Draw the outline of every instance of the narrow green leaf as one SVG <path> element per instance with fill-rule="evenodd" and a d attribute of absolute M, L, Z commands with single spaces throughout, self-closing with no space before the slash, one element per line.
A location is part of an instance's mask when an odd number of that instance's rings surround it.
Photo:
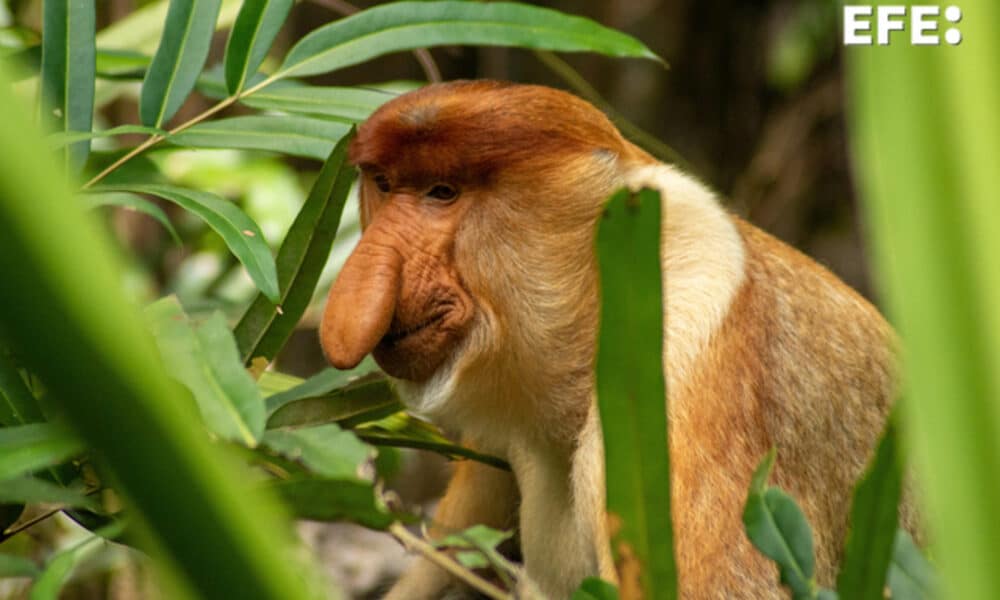
<path fill-rule="evenodd" d="M 83 448 L 81 442 L 64 430 L 51 424 L 37 423 L 12 427 L 0 428 L 0 481 L 17 477 L 48 467 L 56 465 L 81 452 Z"/>
<path fill-rule="evenodd" d="M 226 82 L 229 93 L 234 96 L 241 91 L 249 76 L 254 74 L 265 58 L 275 38 L 286 18 L 294 0 L 245 0 L 234 24 L 228 41 L 224 60 Z"/>
<path fill-rule="evenodd" d="M 310 471 L 323 478 L 353 480 L 364 479 L 361 471 L 369 459 L 373 458 L 374 452 L 371 447 L 361 442 L 354 434 L 332 423 L 323 425 L 298 429 L 271 429 L 264 433 L 261 442 L 263 446 L 289 459 L 300 463 Z"/>
<path fill-rule="evenodd" d="M 351 122 L 361 122 L 367 119 L 376 108 L 400 95 L 394 92 L 372 88 L 346 87 L 323 87 L 306 85 L 291 81 L 283 81 L 271 85 L 260 91 L 241 99 L 241 103 L 253 108 L 339 119 Z"/>
<path fill-rule="evenodd" d="M 0 579 L 6 578 L 23 577 L 36 577 L 41 571 L 33 561 L 23 557 L 0 553 Z"/>
<path fill-rule="evenodd" d="M 80 490 L 62 486 L 43 479 L 32 477 L 20 477 L 16 478 L 0 481 L 0 503 L 52 503 L 81 508 L 97 512 L 101 509 L 96 500 L 83 494 Z"/>
<path fill-rule="evenodd" d="M 501 531 L 480 524 L 468 528 L 460 532 L 451 534 L 432 542 L 434 546 L 440 548 L 445 547 L 474 549 L 483 548 L 496 549 L 498 545 L 513 537 L 513 531 Z"/>
<path fill-rule="evenodd" d="M 24 51 L 31 49 L 41 50 L 40 46 L 41 38 L 38 32 L 28 27 L 10 24 L 9 21 L 4 26 L 0 27 L 0 58 L 5 60 Z"/>
<path fill-rule="evenodd" d="M 278 302 L 278 281 L 274 259 L 258 225 L 234 204 L 212 194 L 169 185 L 153 184 L 134 184 L 124 183 L 120 185 L 91 188 L 92 192 L 122 191 L 154 195 L 174 203 L 204 220 L 206 224 L 220 235 L 232 253 L 243 265 L 261 293 L 273 301 Z"/>
<path fill-rule="evenodd" d="M 25 366 L 47 383 L 47 397 L 101 456 L 131 509 L 141 516 L 153 541 L 143 547 L 169 559 L 188 586 L 200 597 L 269 600 L 314 597 L 306 585 L 300 552 L 294 554 L 289 523 L 275 498 L 249 492 L 239 480 L 239 466 L 207 440 L 179 387 L 168 378 L 135 306 L 127 302 L 122 291 L 121 269 L 110 239 L 73 197 L 26 109 L 13 95 L 4 64 L 0 64 L 0 159 L 0 220 L 4 225 L 0 241 L 0 271 L 4 278 L 4 311 L 0 311 L 0 329 Z"/>
<path fill-rule="evenodd" d="M 201 123 L 170 137 L 169 142 L 178 146 L 212 148 L 236 148 L 269 151 L 322 160 L 328 157 L 337 142 L 346 136 L 350 129 L 348 124 L 315 118 L 265 115 L 255 115 L 220 119 Z"/>
<path fill-rule="evenodd" d="M 278 253 L 277 260 L 279 294 L 277 298 L 258 296 L 244 314 L 234 331 L 243 361 L 248 364 L 254 357 L 263 356 L 270 360 L 276 356 L 309 304 L 321 272 L 328 259 L 355 171 L 346 161 L 347 149 L 353 135 L 353 128 L 331 150 L 306 200 L 289 230 Z"/>
<path fill-rule="evenodd" d="M 127 184 L 139 184 L 160 183 L 166 181 L 166 179 L 156 163 L 148 156 L 143 154 L 132 158 L 117 168 L 102 180 L 102 186 L 111 186 Z M 104 170 L 119 159 L 130 150 L 121 149 L 113 151 L 92 151 L 86 169 L 87 175 L 93 175 Z M 92 188 L 85 191 L 91 192 Z"/>
<path fill-rule="evenodd" d="M 882 600 L 898 526 L 898 506 L 902 488 L 902 476 L 894 418 L 887 425 L 873 460 L 867 472 L 855 489 L 851 511 L 850 526 L 836 589 L 840 597 L 862 600 Z"/>
<path fill-rule="evenodd" d="M 601 322 L 597 361 L 597 390 L 605 447 L 608 510 L 621 525 L 614 542 L 616 549 L 626 544 L 637 556 L 645 598 L 677 598 L 677 576 L 670 516 L 670 486 L 665 391 L 662 367 L 662 304 L 659 254 L 660 226 L 660 198 L 657 192 L 643 190 L 636 197 L 625 191 L 615 194 L 609 201 L 599 228 L 597 243 L 601 281 Z"/>
<path fill-rule="evenodd" d="M 145 126 L 161 127 L 172 117 L 185 101 L 195 84 L 207 57 L 222 0 L 171 0 L 161 40 L 143 82 L 140 98 L 140 120 Z"/>
<path fill-rule="evenodd" d="M 458 551 L 454 553 L 456 560 L 463 566 L 469 569 L 485 569 L 490 567 L 490 561 L 483 553 L 475 550 L 471 551 L 465 550 L 467 551 Z"/>
<path fill-rule="evenodd" d="M 309 478 L 294 479 L 270 482 L 264 487 L 279 494 L 296 518 L 321 521 L 330 521 L 349 520 L 374 529 L 385 529 L 400 517 L 386 511 L 377 498 L 373 484 L 361 481 L 315 479 Z"/>
<path fill-rule="evenodd" d="M 42 422 L 44 417 L 35 399 L 21 375 L 8 351 L 4 346 L 0 345 L 0 426 L 7 427 Z"/>
<path fill-rule="evenodd" d="M 268 399 L 268 409 L 275 407 L 268 420 L 269 428 L 335 423 L 343 427 L 353 428 L 363 424 L 377 421 L 405 409 L 382 373 L 372 373 L 357 379 L 349 384 L 324 394 L 292 399 L 279 398 L 276 400 Z"/>
<path fill-rule="evenodd" d="M 130 134 L 165 135 L 167 132 L 161 129 L 136 125 L 124 125 L 100 131 L 76 132 L 63 132 L 50 135 L 46 139 L 55 147 L 60 147 L 78 142 L 82 140 L 86 140 Z"/>
<path fill-rule="evenodd" d="M 157 220 L 168 232 L 177 245 L 181 244 L 180 238 L 164 211 L 154 203 L 138 195 L 124 192 L 108 192 L 106 193 L 91 193 L 83 196 L 84 205 L 90 209 L 109 206 L 121 207 L 143 213 Z"/>
<path fill-rule="evenodd" d="M 209 99 L 220 100 L 227 98 L 230 96 L 225 79 L 225 65 L 220 63 L 204 69 L 200 75 L 197 82 L 196 87 L 199 93 Z M 247 80 L 244 84 L 244 87 L 249 87 L 261 82 L 267 78 L 265 74 L 259 72 L 251 76 L 248 76 Z"/>
<path fill-rule="evenodd" d="M 619 600 L 619 596 L 617 588 L 612 584 L 597 578 L 588 578 L 583 581 L 578 589 L 571 595 L 571 600 Z"/>
<path fill-rule="evenodd" d="M 470 459 L 503 470 L 511 470 L 510 464 L 497 457 L 480 453 L 455 443 L 447 438 L 432 424 L 404 412 L 398 412 L 374 422 L 364 424 L 353 430 L 359 438 L 374 445 L 411 448 L 433 451 L 451 459 Z"/>
<path fill-rule="evenodd" d="M 433 545 L 438 548 L 445 548 L 460 549 L 455 554 L 457 560 L 464 566 L 471 569 L 490 568 L 501 568 L 506 561 L 498 549 L 499 545 L 513 537 L 514 531 L 501 531 L 482 525 L 475 525 L 462 531 L 448 535 L 443 538 L 433 541 Z"/>
<path fill-rule="evenodd" d="M 888 585 L 891 591 L 892 600 L 931 600 L 939 597 L 938 592 L 940 588 L 937 575 L 933 567 L 917 548 L 909 534 L 904 529 L 899 529 L 896 534 L 893 550 L 892 562 L 889 567 L 888 576 Z"/>
<path fill-rule="evenodd" d="M 110 79 L 143 79 L 147 69 L 152 59 L 149 55 L 134 51 L 98 48 L 96 55 L 96 73 L 98 77 Z"/>
<path fill-rule="evenodd" d="M 1000 473 L 1000 296 L 1000 226 L 995 177 L 1000 147 L 1000 75 L 995 68 L 1000 51 L 1000 4 L 993 0 L 969 0 L 960 4 L 961 24 L 940 22 L 962 34 L 961 45 L 912 46 L 902 33 L 888 46 L 854 46 L 845 50 L 853 159 L 879 280 L 887 310 L 900 333 L 905 364 L 906 429 L 918 468 L 934 536 L 935 554 L 941 569 L 944 596 L 966 600 L 993 600 L 1000 589 L 1000 521 L 997 517 L 1000 495 L 994 474 Z"/>
<path fill-rule="evenodd" d="M 355 368 L 344 371 L 332 368 L 327 368 L 305 380 L 288 378 L 287 382 L 291 385 L 283 386 L 280 390 L 269 395 L 266 400 L 267 411 L 269 416 L 288 403 L 309 398 L 313 398 L 337 392 L 354 381 L 379 371 L 378 366 L 370 355 L 365 357 Z M 272 377 L 275 372 L 267 372 Z"/>
<path fill-rule="evenodd" d="M 230 331 L 223 316 L 218 312 L 195 328 L 187 318 L 175 297 L 166 297 L 149 306 L 145 311 L 168 372 L 192 392 L 208 429 L 223 438 L 239 442 L 249 447 L 255 447 L 264 428 L 264 409 L 259 390 L 240 360 Z"/>
<path fill-rule="evenodd" d="M 257 383 L 263 394 L 268 397 L 285 392 L 305 382 L 305 380 L 300 377 L 272 370 L 267 370 L 259 375 Z"/>
<path fill-rule="evenodd" d="M 813 587 L 814 558 L 812 533 L 806 518 L 793 499 L 778 488 L 767 486 L 767 480 L 773 467 L 776 453 L 773 448 L 764 458 L 753 475 L 744 510 L 743 520 L 748 538 L 761 552 L 776 562 L 779 568 L 781 581 L 791 589 L 795 598 L 811 598 L 814 592 Z"/>
<path fill-rule="evenodd" d="M 94 106 L 95 74 L 95 0 L 46 0 L 43 4 L 42 81 L 42 112 L 45 122 L 54 124 L 53 130 L 63 132 L 90 132 Z M 85 163 L 90 147 L 89 141 L 81 141 L 68 148 L 65 155 L 68 167 L 74 171 Z"/>
<path fill-rule="evenodd" d="M 336 21 L 313 31 L 293 47 L 275 77 L 281 78 L 319 74 L 363 62 L 388 53 L 434 46 L 468 44 L 523 47 L 565 51 L 591 51 L 613 56 L 634 57 L 657 59 L 656 55 L 640 42 L 625 34 L 602 26 L 588 19 L 562 14 L 554 10 L 507 2 L 488 3 L 445 1 L 430 2 L 400 2 L 378 6 Z"/>

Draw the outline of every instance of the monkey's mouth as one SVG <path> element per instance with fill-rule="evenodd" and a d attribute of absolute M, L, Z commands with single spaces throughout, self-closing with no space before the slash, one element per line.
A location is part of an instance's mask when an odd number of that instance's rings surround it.
<path fill-rule="evenodd" d="M 465 333 L 471 312 L 449 303 L 442 303 L 434 307 L 433 311 L 421 311 L 417 314 L 429 315 L 420 319 L 404 320 L 395 315 L 389 328 L 372 351 L 375 360 L 386 373 L 396 378 L 420 382 L 429 379 L 447 358 L 457 342 Z"/>
<path fill-rule="evenodd" d="M 406 326 L 394 319 L 388 332 L 380 340 L 379 345 L 386 346 L 392 346 L 413 335 L 418 333 L 443 321 L 448 312 L 441 312 L 413 325 Z"/>

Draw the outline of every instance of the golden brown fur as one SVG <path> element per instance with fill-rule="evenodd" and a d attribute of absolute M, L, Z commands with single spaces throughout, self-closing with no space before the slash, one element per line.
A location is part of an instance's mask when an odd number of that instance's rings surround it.
<path fill-rule="evenodd" d="M 350 155 L 363 171 L 361 201 L 367 231 L 331 291 L 320 337 L 333 364 L 348 367 L 373 349 L 411 407 L 462 433 L 466 442 L 510 461 L 513 475 L 475 463 L 461 463 L 435 517 L 437 533 L 482 522 L 499 528 L 518 523 L 526 573 L 549 598 L 566 599 L 585 575 L 616 579 L 605 529 L 603 449 L 594 401 L 593 365 L 599 310 L 593 233 L 606 196 L 622 186 L 659 188 L 663 199 L 662 257 L 665 295 L 665 370 L 668 383 L 676 545 L 683 598 L 782 598 L 775 571 L 746 541 L 740 518 L 751 471 L 772 444 L 780 451 L 774 481 L 796 497 L 815 527 L 819 581 L 830 585 L 844 533 L 851 489 L 881 429 L 893 391 L 892 333 L 873 307 L 813 261 L 722 210 L 710 192 L 694 180 L 652 158 L 622 138 L 605 117 L 583 101 L 549 88 L 478 82 L 431 86 L 388 103 L 362 127 Z M 420 559 L 387 596 L 393 600 L 439 598 L 453 583 L 443 571 Z M 432 189 L 443 182 L 461 191 L 456 200 L 438 201 Z"/>

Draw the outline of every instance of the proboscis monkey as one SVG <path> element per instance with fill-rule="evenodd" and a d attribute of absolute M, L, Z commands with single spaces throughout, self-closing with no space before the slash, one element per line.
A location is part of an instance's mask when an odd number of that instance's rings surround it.
<path fill-rule="evenodd" d="M 338 368 L 352 367 L 371 351 L 410 407 L 450 429 L 460 430 L 467 444 L 509 460 L 513 474 L 473 462 L 460 463 L 434 518 L 439 534 L 481 523 L 500 529 L 517 525 L 526 574 L 548 598 L 566 600 L 584 577 L 594 575 L 617 581 L 606 529 L 602 439 L 595 404 L 594 362 L 599 313 L 595 234 L 604 201 L 621 186 L 659 189 L 664 203 L 661 252 L 665 305 L 663 362 L 668 388 L 673 511 L 681 591 L 684 598 L 783 598 L 775 569 L 745 538 L 741 517 L 751 472 L 770 447 L 779 448 L 778 466 L 772 480 L 796 498 L 814 527 L 819 582 L 831 585 L 845 533 L 851 492 L 881 430 L 895 389 L 891 330 L 875 309 L 841 281 L 805 256 L 723 210 L 707 187 L 627 142 L 600 111 L 572 95 L 544 87 L 481 81 L 431 85 L 388 102 L 360 127 L 349 157 L 361 170 L 360 199 L 364 234 L 331 289 L 320 332 L 325 356 Z M 439 599 L 455 584 L 448 574 L 421 558 L 387 596 L 393 600 Z"/>

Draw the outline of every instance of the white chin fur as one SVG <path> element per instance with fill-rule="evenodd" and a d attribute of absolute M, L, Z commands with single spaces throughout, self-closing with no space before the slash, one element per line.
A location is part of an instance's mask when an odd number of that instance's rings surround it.
<path fill-rule="evenodd" d="M 460 351 L 454 353 L 435 373 L 430 379 L 424 382 L 415 382 L 407 380 L 392 378 L 401 401 L 412 411 L 425 418 L 435 420 L 446 411 L 446 405 L 454 392 L 457 357 L 461 355 Z"/>

